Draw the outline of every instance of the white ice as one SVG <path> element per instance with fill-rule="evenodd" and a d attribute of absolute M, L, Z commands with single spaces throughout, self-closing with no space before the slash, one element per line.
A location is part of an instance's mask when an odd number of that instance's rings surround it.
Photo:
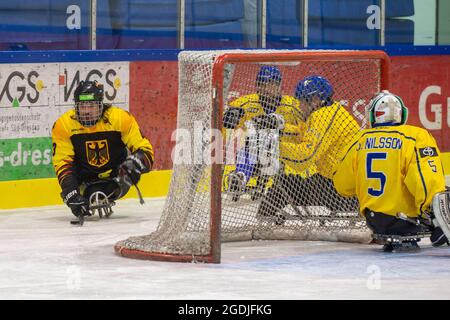
<path fill-rule="evenodd" d="M 378 245 L 368 245 L 322 242 L 286 241 L 261 241 L 226 243 L 222 245 L 222 264 L 206 264 L 155 262 L 129 259 L 117 256 L 112 248 L 115 242 L 133 235 L 147 234 L 156 229 L 164 199 L 148 198 L 142 207 L 136 199 L 120 200 L 114 208 L 115 212 L 111 218 L 94 221 L 87 221 L 83 227 L 70 225 L 71 214 L 65 206 L 56 206 L 14 210 L 0 210 L 0 299 L 199 299 L 436 299 L 448 299 L 450 295 L 450 248 L 432 248 L 429 242 L 421 241 L 422 250 L 417 253 L 383 253 Z"/>

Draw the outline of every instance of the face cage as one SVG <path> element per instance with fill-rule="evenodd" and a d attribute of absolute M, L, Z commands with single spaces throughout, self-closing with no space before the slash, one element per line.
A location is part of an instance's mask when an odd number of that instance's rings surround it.
<path fill-rule="evenodd" d="M 83 101 L 81 102 L 76 102 L 75 105 L 76 117 L 79 122 L 86 127 L 91 127 L 95 125 L 99 121 L 102 116 L 103 110 L 103 103 L 99 101 Z"/>
<path fill-rule="evenodd" d="M 265 82 L 257 82 L 257 93 L 259 97 L 259 101 L 263 107 L 267 111 L 265 112 L 271 113 L 275 111 L 281 101 L 282 94 L 281 91 L 281 82 L 275 81 L 271 81 Z M 268 85 L 273 87 L 269 89 L 266 86 Z"/>

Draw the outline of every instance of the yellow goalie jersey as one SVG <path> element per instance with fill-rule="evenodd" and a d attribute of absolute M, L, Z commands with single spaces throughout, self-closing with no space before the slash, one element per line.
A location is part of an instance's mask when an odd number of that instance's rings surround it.
<path fill-rule="evenodd" d="M 96 125 L 92 127 L 83 127 L 76 119 L 74 109 L 68 111 L 59 118 L 55 123 L 52 130 L 53 154 L 53 163 L 59 183 L 63 186 L 64 179 L 69 175 L 77 177 L 78 183 L 116 176 L 118 167 L 127 157 L 127 148 L 131 153 L 141 150 L 149 162 L 153 164 L 153 151 L 152 146 L 148 140 L 142 136 L 135 118 L 128 112 L 116 107 L 108 107 Z"/>
<path fill-rule="evenodd" d="M 416 217 L 429 209 L 434 193 L 445 191 L 445 181 L 439 150 L 433 137 L 425 129 L 407 125 L 386 126 L 363 130 L 353 142 L 349 145 L 341 163 L 333 177 L 334 184 L 338 192 L 345 196 L 358 196 L 361 214 L 366 209 L 394 216 L 400 211 L 410 217 Z"/>
<path fill-rule="evenodd" d="M 305 177 L 315 172 L 311 166 L 308 172 L 302 169 L 302 172 L 298 171 L 294 162 L 294 164 L 288 161 L 283 161 L 284 158 L 296 159 L 298 151 L 296 147 L 301 141 L 306 128 L 305 125 L 305 118 L 304 114 L 300 108 L 299 101 L 291 96 L 282 96 L 278 106 L 274 112 L 275 113 L 282 116 L 285 122 L 284 128 L 280 133 L 280 143 L 279 145 L 280 159 L 284 164 L 284 170 L 286 174 L 299 174 Z M 230 108 L 241 108 L 244 112 L 235 128 L 245 129 L 245 122 L 253 119 L 253 118 L 266 114 L 259 100 L 258 94 L 249 94 L 232 101 L 229 105 Z"/>

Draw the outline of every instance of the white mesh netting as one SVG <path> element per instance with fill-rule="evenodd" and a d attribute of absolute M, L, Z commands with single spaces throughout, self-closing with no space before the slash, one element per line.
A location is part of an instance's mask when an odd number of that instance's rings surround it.
<path fill-rule="evenodd" d="M 364 109 L 371 97 L 381 89 L 381 60 L 368 54 L 350 58 L 344 56 L 336 59 L 334 51 L 319 51 L 327 54 L 314 57 L 315 51 L 184 51 L 179 54 L 179 83 L 177 137 L 173 158 L 174 164 L 169 194 L 157 230 L 149 235 L 132 237 L 116 244 L 116 250 L 121 253 L 125 250 L 145 253 L 149 259 L 152 253 L 191 256 L 206 256 L 211 254 L 211 228 L 216 218 L 211 219 L 211 214 L 221 217 L 221 241 L 230 241 L 258 239 L 290 239 L 365 242 L 370 240 L 370 234 L 363 219 L 358 215 L 357 199 L 340 197 L 333 188 L 331 177 L 346 145 L 365 124 Z M 211 212 L 211 185 L 216 187 L 216 199 L 221 199 L 221 212 Z M 224 64 L 214 63 L 218 57 L 229 54 L 244 54 L 243 60 L 235 57 Z M 223 77 L 213 83 L 214 68 L 223 68 Z M 221 163 L 220 176 L 212 174 L 212 163 Z M 321 76 L 309 78 L 296 90 L 298 81 L 310 76 Z M 215 117 L 222 121 L 220 128 L 214 128 Z M 221 101 L 214 100 L 217 94 Z"/>

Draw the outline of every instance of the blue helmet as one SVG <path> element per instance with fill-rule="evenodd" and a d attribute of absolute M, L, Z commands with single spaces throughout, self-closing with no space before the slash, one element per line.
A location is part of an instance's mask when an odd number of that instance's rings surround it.
<path fill-rule="evenodd" d="M 274 66 L 262 66 L 257 74 L 256 83 L 261 83 L 274 82 L 278 82 L 280 83 L 282 79 L 281 72 L 278 67 Z"/>
<path fill-rule="evenodd" d="M 310 101 L 313 96 L 317 96 L 323 101 L 323 105 L 328 105 L 332 104 L 333 88 L 328 80 L 320 76 L 313 75 L 305 78 L 298 83 L 295 90 L 295 98 Z"/>

